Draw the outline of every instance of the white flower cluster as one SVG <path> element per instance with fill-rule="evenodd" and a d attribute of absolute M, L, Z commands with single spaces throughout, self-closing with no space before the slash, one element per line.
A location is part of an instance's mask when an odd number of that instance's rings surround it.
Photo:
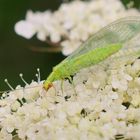
<path fill-rule="evenodd" d="M 37 34 L 37 38 L 42 41 L 44 41 L 48 40 L 55 44 L 58 43 L 61 47 L 62 45 L 62 52 L 64 55 L 68 55 L 72 53 L 74 50 L 78 48 L 80 44 L 86 40 L 87 38 L 100 29 L 104 26 L 113 21 L 122 17 L 133 15 L 139 15 L 139 11 L 133 8 L 127 9 L 126 10 L 120 0 L 92 0 L 90 1 L 75 1 L 67 3 L 63 3 L 57 11 L 53 12 L 52 12 L 48 10 L 44 12 L 37 12 L 33 13 L 32 11 L 28 11 L 26 17 L 26 19 L 20 21 L 15 25 L 15 29 L 16 33 L 28 39 L 30 39 L 33 35 Z"/>
<path fill-rule="evenodd" d="M 61 86 L 61 81 L 57 81 L 53 83 L 54 87 L 50 88 L 48 92 L 44 91 L 42 87 L 42 83 L 31 82 L 31 85 L 27 85 L 24 89 L 17 88 L 17 90 L 8 93 L 4 93 L 0 102 L 0 139 L 3 140 L 63 140 L 117 140 L 121 139 L 130 140 L 139 140 L 140 136 L 140 66 L 140 59 L 124 57 L 113 60 L 110 63 L 110 60 L 106 60 L 104 63 L 96 65 L 92 67 L 84 69 L 77 73 L 73 78 L 73 84 L 68 81 L 69 80 L 64 81 L 63 86 Z"/>

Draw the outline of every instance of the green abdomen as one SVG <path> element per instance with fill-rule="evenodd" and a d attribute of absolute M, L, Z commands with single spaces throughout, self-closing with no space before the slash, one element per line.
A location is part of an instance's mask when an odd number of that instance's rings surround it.
<path fill-rule="evenodd" d="M 64 77 L 67 75 L 72 75 L 78 71 L 83 68 L 85 68 L 98 63 L 109 57 L 111 55 L 115 53 L 121 49 L 122 47 L 122 45 L 120 44 L 110 44 L 112 45 L 108 45 L 104 47 L 95 48 L 95 49 L 90 51 L 90 52 L 83 54 L 70 60 L 65 61 L 65 63 L 63 63 L 63 67 L 65 68 L 66 71 L 64 72 L 67 73 Z"/>

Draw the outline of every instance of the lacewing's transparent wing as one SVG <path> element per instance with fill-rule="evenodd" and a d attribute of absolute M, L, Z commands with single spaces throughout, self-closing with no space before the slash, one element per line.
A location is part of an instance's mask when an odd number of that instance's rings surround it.
<path fill-rule="evenodd" d="M 97 47 L 101 47 L 109 44 L 118 43 L 125 43 L 131 39 L 139 33 L 140 33 L 140 17 L 127 17 L 116 21 L 103 28 L 96 33 L 86 41 L 74 52 L 68 57 L 63 61 L 66 61 L 79 56 L 92 50 L 96 48 Z"/>

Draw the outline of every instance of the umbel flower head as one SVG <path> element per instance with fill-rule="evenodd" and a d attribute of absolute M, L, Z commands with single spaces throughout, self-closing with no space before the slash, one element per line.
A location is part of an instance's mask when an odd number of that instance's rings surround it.
<path fill-rule="evenodd" d="M 125 139 L 139 140 L 140 136 L 140 73 L 140 59 L 135 57 L 126 56 L 121 58 L 113 59 L 109 59 L 97 65 L 79 71 L 73 78 L 73 84 L 68 79 L 64 81 L 62 86 L 61 80 L 53 82 L 53 87 L 46 92 L 43 88 L 43 82 L 39 80 L 30 84 L 26 84 L 25 88 L 18 87 L 14 90 L 3 94 L 0 101 L 0 139 L 13 140 L 13 139 L 30 140 L 44 140 L 48 139 L 55 140 L 77 140 L 81 139 L 86 140 L 102 140 Z M 22 74 L 20 74 L 20 75 L 23 80 Z"/>
<path fill-rule="evenodd" d="M 126 9 L 122 3 L 121 4 L 121 0 L 103 0 L 77 1 L 78 0 L 67 3 L 65 3 L 61 4 L 61 5 L 57 11 L 52 12 L 49 10 L 42 12 L 37 11 L 35 13 L 30 10 L 27 12 L 25 20 L 22 20 L 16 23 L 15 28 L 16 33 L 28 39 L 29 39 L 36 34 L 37 38 L 38 39 L 42 41 L 48 41 L 52 43 L 50 44 L 58 45 L 62 47 L 62 53 L 66 56 L 70 54 L 79 47 L 81 43 L 82 43 L 94 33 L 111 22 L 117 19 L 127 16 L 134 16 L 139 15 L 139 11 L 133 8 Z"/>

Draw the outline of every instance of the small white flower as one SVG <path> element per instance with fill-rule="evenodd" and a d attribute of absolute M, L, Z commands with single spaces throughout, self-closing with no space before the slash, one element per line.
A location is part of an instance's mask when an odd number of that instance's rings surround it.
<path fill-rule="evenodd" d="M 104 138 L 105 136 L 106 140 L 108 137 L 108 139 L 112 139 L 117 133 L 116 129 L 112 127 L 114 126 L 110 123 L 106 123 L 108 124 L 104 124 L 102 128 L 101 127 L 102 130 L 102 134 Z"/>
<path fill-rule="evenodd" d="M 15 101 L 11 106 L 12 111 L 17 111 L 20 106 L 20 103 L 17 101 Z"/>
<path fill-rule="evenodd" d="M 117 93 L 113 92 L 111 95 L 111 98 L 115 100 L 115 99 L 119 99 L 117 98 L 119 97 Z"/>
<path fill-rule="evenodd" d="M 88 119 L 81 119 L 78 125 L 78 128 L 83 131 L 87 131 L 90 127 L 91 123 Z"/>
<path fill-rule="evenodd" d="M 65 109 L 69 116 L 73 116 L 80 113 L 80 112 L 82 108 L 78 102 L 69 102 L 65 104 Z"/>
<path fill-rule="evenodd" d="M 138 93 L 134 93 L 132 96 L 132 102 L 131 100 L 132 105 L 136 106 L 134 107 L 140 106 L 140 97 L 139 99 L 140 94 L 139 96 L 140 93 L 136 94 Z"/>
<path fill-rule="evenodd" d="M 26 37 L 24 38 L 31 39 L 29 38 L 33 37 L 34 34 L 35 36 L 36 30 L 37 29 L 35 29 L 33 24 L 29 22 L 22 20 L 24 21 L 18 21 L 20 22 L 16 23 L 15 28 L 16 33 L 20 35 Z"/>
<path fill-rule="evenodd" d="M 2 128 L 0 132 L 0 139 L 3 140 L 12 140 L 13 138 L 12 139 L 12 134 L 8 133 L 6 129 Z"/>

